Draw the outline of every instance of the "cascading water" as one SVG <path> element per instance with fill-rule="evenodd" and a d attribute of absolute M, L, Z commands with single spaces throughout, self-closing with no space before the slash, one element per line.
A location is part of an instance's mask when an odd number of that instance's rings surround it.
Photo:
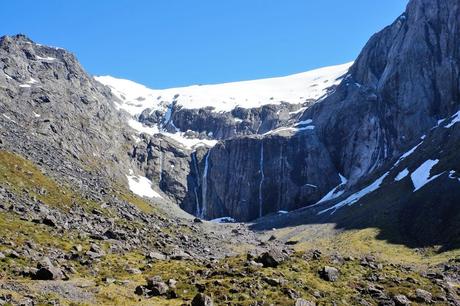
<path fill-rule="evenodd" d="M 205 159 L 205 164 L 202 182 L 202 203 L 201 214 L 201 218 L 205 218 L 206 216 L 206 203 L 207 185 L 208 165 L 209 165 L 208 161 L 210 153 L 210 151 L 207 152 Z"/>
<path fill-rule="evenodd" d="M 162 181 L 163 175 L 163 164 L 164 154 L 161 150 L 160 152 L 159 159 L 160 159 L 159 161 L 160 165 L 159 178 L 159 184 L 160 186 Z"/>
<path fill-rule="evenodd" d="M 196 185 L 194 189 L 196 206 L 196 213 L 195 211 L 196 216 L 201 216 L 199 199 L 198 197 L 197 188 L 199 188 L 201 184 L 199 179 L 200 175 L 197 163 L 196 152 L 196 151 L 192 153 L 192 161 L 195 173 L 196 180 Z"/>
<path fill-rule="evenodd" d="M 259 166 L 259 170 L 261 177 L 259 185 L 259 217 L 262 217 L 263 211 L 263 198 L 262 193 L 263 183 L 265 178 L 264 171 L 264 150 L 263 143 L 261 143 L 260 157 Z"/>

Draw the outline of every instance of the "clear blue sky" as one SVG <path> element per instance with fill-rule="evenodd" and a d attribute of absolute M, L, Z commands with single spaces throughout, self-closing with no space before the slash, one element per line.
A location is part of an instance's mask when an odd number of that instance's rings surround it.
<path fill-rule="evenodd" d="M 39 43 L 62 47 L 75 53 L 89 73 L 96 75 L 110 75 L 130 79 L 155 88 L 175 87 L 185 85 L 215 83 L 286 75 L 328 65 L 338 64 L 354 60 L 371 35 L 390 23 L 404 11 L 408 0 L 388 0 L 382 1 L 364 0 L 139 0 L 9 0 L 2 2 L 0 25 L 1 35 L 23 33 Z"/>

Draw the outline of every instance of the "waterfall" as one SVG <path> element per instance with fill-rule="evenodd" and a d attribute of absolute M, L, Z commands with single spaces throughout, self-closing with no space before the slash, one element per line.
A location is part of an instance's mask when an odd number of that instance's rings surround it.
<path fill-rule="evenodd" d="M 198 196 L 197 189 L 198 188 L 194 187 L 195 200 L 196 204 L 196 216 L 199 216 L 200 214 L 200 209 Z"/>
<path fill-rule="evenodd" d="M 201 215 L 200 210 L 200 205 L 197 190 L 197 186 L 199 189 L 200 185 L 200 180 L 198 179 L 200 176 L 199 170 L 198 168 L 196 155 L 196 151 L 192 153 L 192 161 L 195 173 L 195 177 L 196 187 L 194 188 L 196 209 L 195 215 L 198 216 L 200 216 Z"/>
<path fill-rule="evenodd" d="M 206 203 L 207 185 L 208 165 L 208 161 L 210 153 L 210 151 L 207 152 L 205 159 L 205 165 L 202 182 L 202 201 L 201 218 L 205 218 L 206 214 Z"/>
<path fill-rule="evenodd" d="M 159 159 L 161 160 L 159 161 L 160 165 L 159 180 L 159 185 L 161 184 L 163 176 L 163 163 L 164 155 L 163 151 L 160 151 Z"/>
<path fill-rule="evenodd" d="M 262 191 L 263 183 L 265 178 L 264 171 L 264 150 L 263 143 L 261 143 L 260 157 L 259 166 L 259 171 L 261 176 L 259 186 L 259 217 L 262 217 L 263 209 L 263 200 Z"/>

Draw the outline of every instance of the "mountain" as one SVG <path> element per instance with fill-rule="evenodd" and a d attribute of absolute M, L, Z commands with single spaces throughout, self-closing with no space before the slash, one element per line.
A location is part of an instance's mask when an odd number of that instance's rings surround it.
<path fill-rule="evenodd" d="M 298 173 L 297 181 L 286 175 L 278 174 L 280 168 L 270 167 L 264 174 L 263 158 L 267 164 L 276 162 L 280 155 L 284 155 L 288 164 L 290 158 L 300 160 L 309 154 L 321 155 L 327 153 L 312 132 L 307 138 L 289 137 L 299 131 L 311 131 L 315 128 L 307 121 L 301 123 L 298 119 L 308 106 L 325 97 L 333 91 L 351 64 L 346 64 L 311 71 L 286 77 L 242 82 L 161 90 L 152 90 L 133 82 L 106 77 L 95 78 L 109 87 L 122 103 L 115 106 L 128 112 L 132 117 L 128 122 L 133 128 L 150 135 L 161 135 L 177 141 L 188 150 L 188 166 L 181 162 L 180 173 L 169 174 L 169 170 L 161 165 L 171 163 L 164 160 L 165 154 L 160 145 L 147 147 L 151 155 L 146 162 L 146 177 L 159 185 L 160 189 L 175 199 L 185 210 L 205 218 L 231 217 L 240 220 L 250 220 L 272 211 L 291 209 L 306 205 L 311 196 L 316 202 L 322 193 L 335 185 L 340 177 L 328 180 L 318 173 L 313 173 L 314 177 L 307 177 L 308 173 Z M 261 195 L 270 184 L 280 186 L 277 203 L 263 205 Z M 329 160 L 325 159 L 322 171 L 328 171 L 333 177 L 335 170 Z M 265 156 L 259 152 L 262 148 L 260 138 L 275 140 L 266 143 Z M 238 179 L 245 177 L 247 185 L 232 181 L 222 185 L 221 180 Z M 218 158 L 205 152 L 202 146 L 213 147 L 212 152 L 217 152 Z M 287 165 L 282 172 L 289 173 L 291 166 Z M 214 178 L 214 171 L 221 174 L 220 178 Z M 316 141 L 318 148 L 309 148 Z M 242 159 L 231 161 L 233 155 Z M 308 180 L 315 181 L 316 185 L 308 184 Z M 284 153 L 278 149 L 281 144 L 284 148 Z M 216 146 L 218 140 L 226 141 Z M 246 135 L 254 137 L 240 138 Z M 253 154 L 244 154 L 247 150 Z M 262 174 L 266 177 L 262 183 Z"/>
<path fill-rule="evenodd" d="M 373 36 L 354 62 L 279 78 L 158 90 L 110 76 L 94 77 L 85 72 L 74 55 L 63 49 L 39 45 L 23 35 L 0 37 L 0 304 L 25 305 L 213 305 L 336 305 L 460 305 L 460 227 L 460 166 L 458 152 L 460 145 L 460 4 L 454 0 L 411 0 L 405 12 L 392 24 Z"/>

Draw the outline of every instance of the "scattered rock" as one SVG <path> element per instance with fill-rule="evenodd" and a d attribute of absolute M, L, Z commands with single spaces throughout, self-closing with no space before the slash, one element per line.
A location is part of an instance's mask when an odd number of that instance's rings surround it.
<path fill-rule="evenodd" d="M 426 303 L 431 303 L 432 301 L 432 294 L 429 292 L 425 290 L 421 289 L 416 289 L 416 291 L 415 293 L 417 302 Z"/>
<path fill-rule="evenodd" d="M 303 300 L 305 299 L 298 298 L 295 303 L 295 306 L 316 306 L 316 303 L 311 301 Z"/>
<path fill-rule="evenodd" d="M 42 223 L 48 226 L 53 227 L 57 227 L 57 222 L 56 218 L 52 215 L 48 215 L 43 218 Z"/>
<path fill-rule="evenodd" d="M 152 251 L 148 253 L 146 257 L 151 260 L 166 260 L 167 256 L 163 254 L 155 251 Z"/>
<path fill-rule="evenodd" d="M 56 280 L 61 279 L 63 278 L 63 274 L 61 270 L 53 265 L 48 257 L 44 257 L 37 265 L 37 269 L 38 269 L 32 276 L 33 279 L 38 280 Z"/>
<path fill-rule="evenodd" d="M 325 266 L 320 272 L 320 274 L 321 278 L 327 281 L 334 282 L 338 280 L 339 275 L 339 271 L 338 269 L 333 267 Z"/>
<path fill-rule="evenodd" d="M 169 288 L 167 284 L 163 282 L 161 278 L 159 277 L 153 277 L 147 279 L 147 288 L 152 291 L 151 292 L 150 294 L 153 296 L 158 296 L 163 295 L 167 293 Z"/>
<path fill-rule="evenodd" d="M 394 301 L 396 306 L 403 306 L 410 305 L 411 303 L 408 298 L 404 295 L 403 295 L 399 294 L 401 295 L 396 295 L 393 297 L 393 301 Z"/>
<path fill-rule="evenodd" d="M 264 252 L 261 256 L 257 257 L 255 261 L 261 263 L 265 267 L 271 267 L 275 268 L 283 262 L 288 258 L 287 254 L 283 253 L 280 249 L 271 249 L 270 251 L 266 252 Z"/>
<path fill-rule="evenodd" d="M 191 305 L 194 306 L 213 306 L 213 303 L 212 298 L 202 293 L 198 293 L 193 299 Z"/>

